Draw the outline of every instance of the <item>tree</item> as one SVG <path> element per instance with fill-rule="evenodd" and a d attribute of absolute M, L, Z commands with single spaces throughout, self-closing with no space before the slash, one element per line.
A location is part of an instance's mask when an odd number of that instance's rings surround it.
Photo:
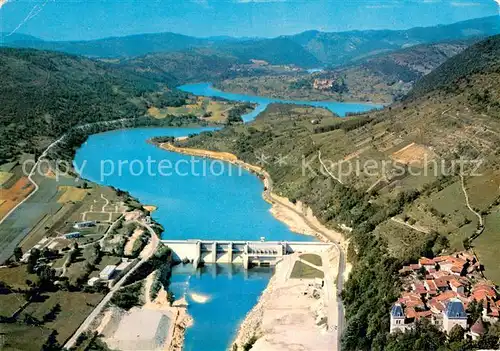
<path fill-rule="evenodd" d="M 482 314 L 483 310 L 483 306 L 482 301 L 479 302 L 474 299 L 468 306 L 467 310 L 471 323 L 475 323 Z"/>
<path fill-rule="evenodd" d="M 461 326 L 457 324 L 450 330 L 448 338 L 450 343 L 457 342 L 462 342 L 464 339 L 465 331 Z"/>
<path fill-rule="evenodd" d="M 14 256 L 16 261 L 19 262 L 20 262 L 23 255 L 22 248 L 20 247 L 16 247 L 14 250 Z"/>
<path fill-rule="evenodd" d="M 59 303 L 56 303 L 51 309 L 50 311 L 46 313 L 43 317 L 43 321 L 44 323 L 53 321 L 56 319 L 57 315 L 61 310 L 61 307 Z"/>
<path fill-rule="evenodd" d="M 54 287 L 53 282 L 55 278 L 55 270 L 50 267 L 46 265 L 45 265 L 38 270 L 37 274 L 39 278 L 38 284 L 37 284 L 41 291 L 45 291 L 50 290 Z"/>
<path fill-rule="evenodd" d="M 172 305 L 175 300 L 175 297 L 173 293 L 169 291 L 167 293 L 167 301 L 169 302 L 170 306 Z"/>
<path fill-rule="evenodd" d="M 41 350 L 44 351 L 56 351 L 61 350 L 61 346 L 58 344 L 57 339 L 58 332 L 55 330 L 52 331 L 52 332 L 47 339 L 47 340 L 43 345 Z"/>
<path fill-rule="evenodd" d="M 31 248 L 29 259 L 28 257 L 27 269 L 28 273 L 33 274 L 34 272 L 34 270 L 39 258 L 40 258 L 40 251 L 37 249 L 33 248 L 32 250 Z"/>

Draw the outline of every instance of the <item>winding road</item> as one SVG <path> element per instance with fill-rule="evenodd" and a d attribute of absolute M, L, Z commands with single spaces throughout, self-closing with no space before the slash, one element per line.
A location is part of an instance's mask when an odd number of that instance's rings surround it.
<path fill-rule="evenodd" d="M 110 301 L 116 291 L 118 291 L 123 285 L 128 277 L 133 273 L 155 253 L 160 241 L 155 231 L 150 227 L 152 226 L 136 220 L 134 222 L 146 228 L 151 233 L 151 242 L 145 247 L 141 253 L 141 260 L 114 285 L 106 296 L 101 301 L 75 332 L 69 340 L 65 343 L 64 348 L 69 349 L 74 346 L 81 334 L 88 330 L 91 325 L 96 318 L 103 310 Z"/>
<path fill-rule="evenodd" d="M 7 218 L 24 204 L 38 192 L 40 186 L 33 178 L 39 168 L 40 162 L 47 157 L 47 155 L 51 149 L 61 142 L 68 136 L 69 132 L 62 135 L 48 146 L 38 158 L 36 161 L 27 177 L 30 182 L 34 186 L 34 190 L 25 198 L 9 211 L 4 217 L 0 219 L 0 225 L 2 225 Z M 29 231 L 20 231 L 18 236 L 6 247 L 0 251 L 0 264 L 3 264 L 8 258 L 12 256 L 15 248 L 29 233 Z M 74 127 L 73 130 L 80 130 L 96 125 L 108 125 L 118 123 L 125 123 L 123 122 L 134 120 L 133 118 L 126 118 L 128 119 L 123 119 L 90 123 Z"/>

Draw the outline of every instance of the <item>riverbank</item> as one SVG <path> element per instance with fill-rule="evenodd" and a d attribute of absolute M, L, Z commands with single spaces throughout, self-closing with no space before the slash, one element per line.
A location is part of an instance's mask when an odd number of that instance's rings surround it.
<path fill-rule="evenodd" d="M 344 320 L 342 304 L 337 292 L 342 291 L 344 282 L 347 278 L 350 267 L 345 260 L 348 242 L 344 238 L 341 232 L 326 228 L 314 215 L 311 209 L 300 202 L 293 203 L 288 199 L 272 193 L 273 185 L 270 175 L 260 167 L 246 163 L 238 159 L 236 155 L 226 152 L 218 152 L 207 150 L 178 147 L 169 143 L 162 143 L 157 146 L 165 150 L 193 156 L 204 157 L 229 162 L 258 175 L 264 183 L 263 198 L 272 205 L 271 212 L 277 219 L 285 223 L 291 230 L 301 234 L 312 235 L 325 242 L 334 242 L 334 250 L 337 254 L 337 258 L 325 260 L 327 274 L 324 285 L 330 287 L 328 294 L 334 292 L 328 300 L 328 315 L 327 319 L 330 326 L 334 326 L 333 335 L 329 342 L 334 345 L 325 349 L 337 350 Z M 310 321 L 310 315 L 308 311 L 312 308 L 311 301 L 305 301 L 299 297 L 304 290 L 303 282 L 295 286 L 295 282 L 290 282 L 289 277 L 291 262 L 274 275 L 261 297 L 258 304 L 250 311 L 239 329 L 235 344 L 242 349 L 245 344 L 252 343 L 256 337 L 266 340 L 272 339 L 275 332 L 271 332 L 263 327 L 263 314 L 282 300 L 287 301 L 290 314 L 299 314 Z M 294 335 L 301 335 L 303 320 L 300 318 L 295 320 L 286 328 L 292 332 L 285 339 L 294 340 Z M 270 347 L 269 342 L 265 341 L 258 350 L 276 350 L 277 344 Z M 289 290 L 287 294 L 279 294 L 284 287 Z M 311 327 L 311 333 L 315 334 L 316 330 Z M 305 342 L 304 339 L 299 339 L 300 343 Z M 313 346 L 306 349 L 314 350 Z M 255 330 L 260 330 L 258 336 Z"/>
<path fill-rule="evenodd" d="M 338 350 L 338 332 L 339 328 L 336 302 L 337 293 L 334 282 L 338 272 L 339 253 L 334 246 L 329 250 L 319 254 L 294 254 L 285 256 L 276 266 L 275 273 L 258 302 L 241 325 L 234 343 L 233 350 L 246 350 L 250 345 L 254 351 L 284 351 L 293 349 L 306 351 L 319 350 Z"/>
<path fill-rule="evenodd" d="M 110 348 L 124 350 L 134 350 L 138 349 L 150 351 L 179 351 L 183 349 L 185 330 L 192 325 L 193 321 L 187 311 L 187 303 L 183 297 L 170 305 L 167 292 L 162 286 L 155 298 L 151 300 L 151 294 L 157 272 L 153 272 L 143 281 L 142 306 L 132 308 L 129 312 L 116 307 L 109 308 L 104 314 L 96 329 L 98 333 L 103 335 L 103 339 Z"/>
<path fill-rule="evenodd" d="M 288 199 L 272 192 L 273 184 L 270 176 L 263 168 L 245 162 L 241 160 L 234 154 L 227 152 L 221 152 L 199 149 L 178 147 L 170 143 L 161 143 L 156 145 L 165 150 L 192 156 L 208 158 L 231 163 L 259 176 L 264 185 L 263 199 L 272 205 L 271 212 L 275 218 L 283 222 L 294 232 L 301 234 L 315 236 L 320 240 L 326 242 L 332 241 L 341 245 L 344 250 L 346 249 L 346 243 L 342 233 L 325 227 L 319 221 L 314 215 L 311 209 L 300 202 L 293 203 Z"/>

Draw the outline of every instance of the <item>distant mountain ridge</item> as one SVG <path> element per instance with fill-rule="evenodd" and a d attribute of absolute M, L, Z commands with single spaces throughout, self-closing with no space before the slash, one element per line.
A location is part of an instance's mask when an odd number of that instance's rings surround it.
<path fill-rule="evenodd" d="M 383 52 L 392 51 L 414 45 L 449 40 L 459 40 L 474 37 L 484 37 L 500 33 L 500 16 L 492 16 L 452 24 L 403 30 L 374 30 L 339 32 L 331 33 L 316 31 L 308 31 L 298 34 L 270 39 L 258 38 L 238 38 L 224 37 L 198 38 L 172 33 L 142 34 L 85 41 L 46 41 L 29 36 L 20 35 L 10 36 L 0 33 L 0 46 L 21 47 L 58 51 L 85 56 L 107 58 L 135 57 L 150 54 L 181 51 L 198 48 L 210 48 L 234 57 L 241 62 L 246 63 L 251 59 L 264 60 L 272 64 L 292 64 L 303 67 L 336 66 L 341 65 Z"/>
<path fill-rule="evenodd" d="M 469 80 L 473 75 L 495 73 L 500 73 L 500 35 L 495 35 L 471 46 L 459 54 L 451 58 L 429 74 L 421 79 L 409 93 L 407 99 L 421 97 L 434 91 L 439 90 L 447 90 L 454 89 L 461 80 Z"/>
<path fill-rule="evenodd" d="M 330 33 L 315 31 L 309 31 L 287 37 L 304 47 L 320 61 L 328 65 L 337 66 L 385 51 L 391 51 L 420 44 L 444 41 L 465 39 L 475 37 L 484 37 L 500 33 L 500 16 L 490 16 L 451 24 L 432 27 L 419 27 L 406 30 L 377 30 Z"/>

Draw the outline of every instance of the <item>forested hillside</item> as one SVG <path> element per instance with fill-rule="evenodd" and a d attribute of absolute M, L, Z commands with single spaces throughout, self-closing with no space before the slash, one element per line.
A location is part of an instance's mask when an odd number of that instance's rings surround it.
<path fill-rule="evenodd" d="M 250 40 L 233 43 L 224 43 L 218 46 L 217 49 L 238 58 L 240 63 L 248 63 L 253 59 L 262 60 L 277 65 L 293 64 L 302 67 L 316 67 L 322 64 L 319 60 L 300 45 L 289 39 L 285 38 L 276 38 L 274 39 L 268 39 Z"/>
<path fill-rule="evenodd" d="M 436 90 L 447 90 L 454 89 L 459 86 L 459 80 L 466 81 L 474 74 L 484 74 L 496 72 L 500 72 L 500 35 L 491 37 L 472 46 L 460 54 L 446 62 L 444 64 L 421 80 L 409 94 L 409 98 L 422 96 Z"/>
<path fill-rule="evenodd" d="M 236 57 L 211 49 L 194 49 L 181 52 L 165 53 L 159 53 L 133 58 L 121 60 L 117 66 L 136 73 L 147 78 L 154 79 L 159 79 L 173 86 L 192 81 L 207 81 L 216 80 L 223 76 L 227 76 L 230 70 L 238 61 Z"/>
<path fill-rule="evenodd" d="M 262 165 L 274 180 L 274 191 L 294 202 L 299 201 L 310 207 L 325 225 L 341 231 L 342 225 L 353 228 L 344 234 L 350 239 L 347 257 L 353 268 L 342 295 L 347 321 L 342 340 L 342 350 L 398 350 L 417 349 L 427 350 L 498 349 L 499 325 L 493 325 L 477 343 L 463 339 L 449 340 L 433 326 L 423 325 L 418 333 L 409 333 L 402 337 L 389 334 L 389 311 L 402 289 L 398 271 L 403 264 L 414 263 L 421 256 L 431 257 L 435 255 L 463 250 L 474 250 L 484 268 L 484 276 L 499 284 L 500 278 L 496 247 L 500 244 L 497 233 L 500 220 L 500 133 L 500 111 L 493 103 L 500 100 L 498 85 L 500 74 L 494 67 L 500 58 L 492 58 L 499 48 L 498 39 L 492 38 L 473 47 L 452 61 L 460 72 L 462 66 L 470 67 L 471 58 L 488 62 L 475 62 L 466 80 L 447 79 L 446 89 L 396 104 L 387 109 L 341 119 L 324 110 L 284 105 L 272 105 L 252 123 L 195 136 L 177 145 L 234 153 L 245 162 Z M 483 224 L 478 220 L 477 213 L 481 216 Z M 324 172 L 325 164 L 330 173 Z"/>
<path fill-rule="evenodd" d="M 0 49 L 0 137 L 2 141 L 0 148 L 0 164 L 14 157 L 21 151 L 33 152 L 48 144 L 56 137 L 61 135 L 74 125 L 99 121 L 141 116 L 146 110 L 146 104 L 139 98 L 144 94 L 158 89 L 158 84 L 127 71 L 120 71 L 111 66 L 91 60 L 59 53 L 39 51 L 28 49 L 5 49 Z"/>
<path fill-rule="evenodd" d="M 447 60 L 465 49 L 478 39 L 471 39 L 466 41 L 456 41 L 417 45 L 412 47 L 391 52 L 386 52 L 354 62 L 348 65 L 312 74 L 305 72 L 301 74 L 269 75 L 239 78 L 219 82 L 218 86 L 222 89 L 228 91 L 291 99 L 320 100 L 363 101 L 389 103 L 402 97 L 408 92 L 416 81 L 436 68 Z M 326 85 L 320 86 L 314 84 L 322 82 Z"/>

